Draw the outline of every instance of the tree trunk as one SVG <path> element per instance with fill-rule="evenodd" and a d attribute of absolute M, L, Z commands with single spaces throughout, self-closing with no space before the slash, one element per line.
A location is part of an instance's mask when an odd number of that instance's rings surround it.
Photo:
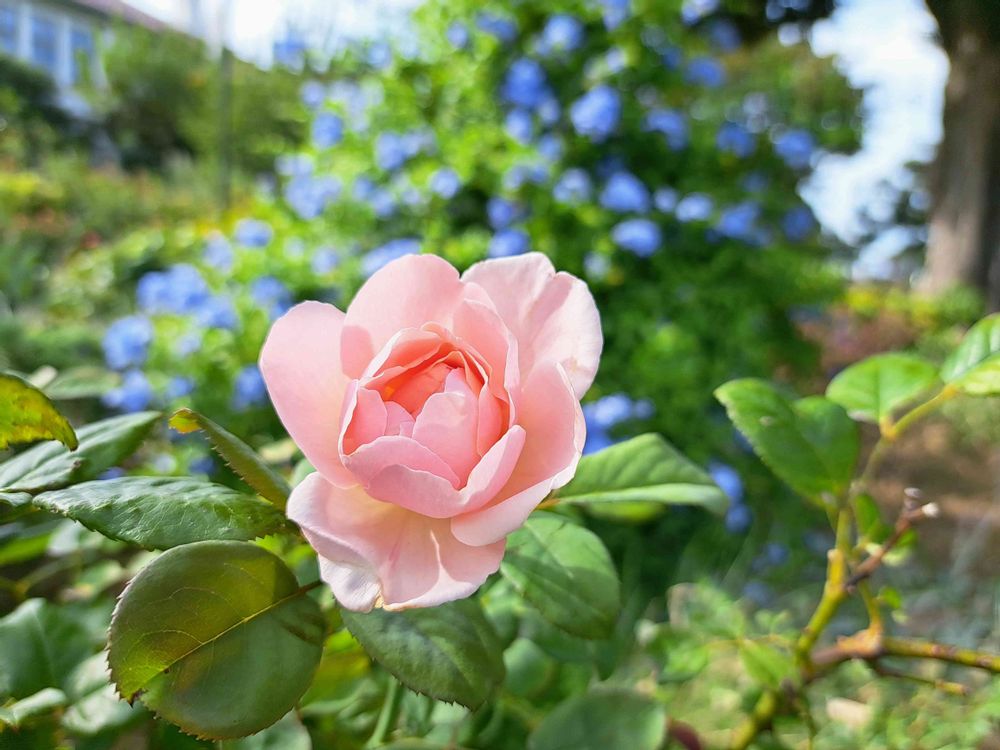
<path fill-rule="evenodd" d="M 995 0 L 926 0 L 938 21 L 942 40 L 951 64 L 945 95 L 943 136 L 932 172 L 930 185 L 932 200 L 926 263 L 920 287 L 929 293 L 942 293 L 957 285 L 968 285 L 980 289 L 991 309 L 1000 309 L 1000 3 Z"/>

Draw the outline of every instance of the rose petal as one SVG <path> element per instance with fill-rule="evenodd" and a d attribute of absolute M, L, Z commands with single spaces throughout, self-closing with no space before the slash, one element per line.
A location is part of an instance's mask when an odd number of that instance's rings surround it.
<path fill-rule="evenodd" d="M 482 261 L 469 268 L 461 278 L 486 290 L 499 314 L 518 342 L 521 379 L 527 378 L 533 368 L 544 363 L 559 363 L 565 369 L 577 397 L 581 398 L 591 384 L 596 373 L 603 342 L 599 315 L 592 296 L 584 282 L 566 273 L 556 273 L 547 257 L 538 253 L 528 253 L 520 256 Z"/>
<path fill-rule="evenodd" d="M 351 454 L 345 454 L 342 458 L 344 465 L 374 497 L 395 503 L 402 494 L 402 488 L 395 488 L 382 482 L 374 485 L 374 479 L 388 469 L 395 467 L 432 474 L 443 480 L 451 487 L 457 489 L 461 484 L 457 476 L 446 463 L 432 451 L 411 438 L 399 436 L 383 436 L 367 444 L 361 446 Z"/>
<path fill-rule="evenodd" d="M 403 329 L 420 327 L 429 322 L 437 322 L 449 328 L 454 309 L 466 294 L 485 299 L 485 295 L 476 290 L 467 290 L 459 278 L 457 272 L 447 261 L 432 255 L 411 255 L 393 261 L 376 272 L 361 288 L 348 308 L 344 322 L 341 354 L 344 364 L 344 370 L 350 377 L 360 377 L 376 353 L 395 335 Z"/>
<path fill-rule="evenodd" d="M 426 401 L 416 418 L 412 433 L 413 439 L 428 448 L 446 462 L 459 479 L 461 485 L 465 484 L 470 472 L 480 458 L 476 450 L 476 436 L 478 424 L 478 400 L 468 387 L 462 370 L 452 370 L 446 378 L 443 391 L 431 395 Z"/>
<path fill-rule="evenodd" d="M 356 482 L 340 461 L 337 447 L 343 398 L 349 382 L 342 370 L 340 359 L 342 329 L 345 315 L 332 305 L 316 302 L 304 302 L 294 307 L 274 323 L 263 346 L 260 357 L 260 369 L 273 405 L 287 431 L 312 465 L 330 481 L 342 487 L 353 486 Z"/>
<path fill-rule="evenodd" d="M 563 485 L 572 477 L 581 454 L 585 435 L 585 424 L 581 409 L 566 375 L 558 365 L 548 365 L 533 370 L 524 384 L 518 397 L 521 408 L 518 414 L 518 423 L 527 434 L 523 450 L 510 478 L 491 503 L 479 510 L 457 516 L 452 521 L 452 530 L 457 538 L 468 544 L 487 544 L 503 538 L 521 526 L 535 506 L 553 489 Z"/>
<path fill-rule="evenodd" d="M 353 395 L 355 402 L 344 430 L 342 441 L 343 451 L 348 454 L 353 452 L 362 445 L 367 444 L 388 433 L 387 426 L 387 409 L 379 393 L 360 386 Z"/>
<path fill-rule="evenodd" d="M 419 606 L 432 606 L 471 595 L 498 568 L 503 554 L 504 542 L 473 548 L 461 543 L 452 535 L 447 521 L 437 521 L 370 498 L 359 488 L 339 489 L 314 472 L 293 490 L 288 506 L 289 517 L 300 525 L 306 537 L 320 555 L 320 572 L 343 607 L 358 611 L 368 611 L 381 600 L 386 609 L 395 610 Z"/>

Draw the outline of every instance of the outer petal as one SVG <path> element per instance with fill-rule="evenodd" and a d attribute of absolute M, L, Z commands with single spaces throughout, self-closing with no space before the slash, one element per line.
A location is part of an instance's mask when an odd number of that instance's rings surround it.
<path fill-rule="evenodd" d="M 533 367 L 545 363 L 557 363 L 563 365 L 578 399 L 587 391 L 596 374 L 603 342 L 599 315 L 592 296 L 584 282 L 566 273 L 556 273 L 547 257 L 536 252 L 520 256 L 482 261 L 469 268 L 462 279 L 486 290 L 498 312 L 518 342 L 521 377 L 526 380 Z"/>
<path fill-rule="evenodd" d="M 403 329 L 418 328 L 429 322 L 436 322 L 448 327 L 454 310 L 467 291 L 456 270 L 447 261 L 432 255 L 411 255 L 393 261 L 375 273 L 361 288 L 348 308 L 345 319 L 341 353 L 344 364 L 344 371 L 352 377 L 359 377 L 377 352 L 395 335 Z M 473 289 L 472 294 L 482 299 L 486 296 Z"/>
<path fill-rule="evenodd" d="M 471 595 L 499 566 L 505 542 L 476 547 L 466 546 L 452 535 L 447 521 L 429 519 L 393 505 L 379 502 L 369 497 L 359 488 L 339 489 L 314 472 L 293 490 L 288 506 L 289 516 L 299 524 L 310 543 L 319 552 L 321 574 L 342 606 L 358 611 L 366 611 L 381 603 L 387 609 L 432 606 Z"/>
<path fill-rule="evenodd" d="M 501 539 L 521 526 L 534 508 L 553 489 L 563 485 L 571 479 L 581 456 L 585 435 L 585 424 L 581 409 L 565 374 L 558 365 L 548 365 L 533 371 L 519 394 L 518 422 L 526 434 L 526 440 L 519 460 L 510 478 L 495 500 L 479 510 L 452 518 L 452 530 L 456 537 L 467 544 L 487 544 Z"/>
<path fill-rule="evenodd" d="M 274 323 L 263 346 L 260 357 L 260 368 L 273 404 L 285 428 L 313 466 L 330 481 L 340 486 L 347 487 L 357 483 L 340 462 L 338 447 L 342 403 L 350 380 L 344 375 L 340 358 L 342 329 L 346 315 L 332 305 L 316 302 L 303 302 L 290 310 Z"/>

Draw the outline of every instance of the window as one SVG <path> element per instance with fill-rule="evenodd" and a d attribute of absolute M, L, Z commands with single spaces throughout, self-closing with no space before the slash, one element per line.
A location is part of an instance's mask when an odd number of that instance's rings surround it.
<path fill-rule="evenodd" d="M 31 61 L 54 76 L 57 72 L 57 26 L 53 19 L 37 14 L 33 14 L 31 20 Z"/>
<path fill-rule="evenodd" d="M 71 59 L 71 83 L 76 85 L 86 81 L 93 68 L 92 64 L 95 56 L 94 32 L 90 28 L 74 26 L 71 31 L 70 41 Z"/>
<path fill-rule="evenodd" d="M 18 14 L 17 9 L 8 5 L 0 5 L 0 51 L 12 55 L 16 54 L 17 50 L 18 34 Z"/>

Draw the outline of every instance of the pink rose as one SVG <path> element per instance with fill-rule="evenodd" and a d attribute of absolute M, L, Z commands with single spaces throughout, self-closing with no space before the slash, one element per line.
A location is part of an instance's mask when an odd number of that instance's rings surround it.
<path fill-rule="evenodd" d="M 546 494 L 572 479 L 584 445 L 585 427 L 579 400 L 594 379 L 602 346 L 599 314 L 586 284 L 571 275 L 555 272 L 547 257 L 535 253 L 474 264 L 461 278 L 448 262 L 431 255 L 407 256 L 388 264 L 366 282 L 344 314 L 333 305 L 305 301 L 276 321 L 262 349 L 260 365 L 271 399 L 286 429 L 316 470 L 292 491 L 287 511 L 319 554 L 321 575 L 344 607 L 363 611 L 379 605 L 391 610 L 429 606 L 469 596 L 499 567 L 508 534 L 518 529 Z"/>

